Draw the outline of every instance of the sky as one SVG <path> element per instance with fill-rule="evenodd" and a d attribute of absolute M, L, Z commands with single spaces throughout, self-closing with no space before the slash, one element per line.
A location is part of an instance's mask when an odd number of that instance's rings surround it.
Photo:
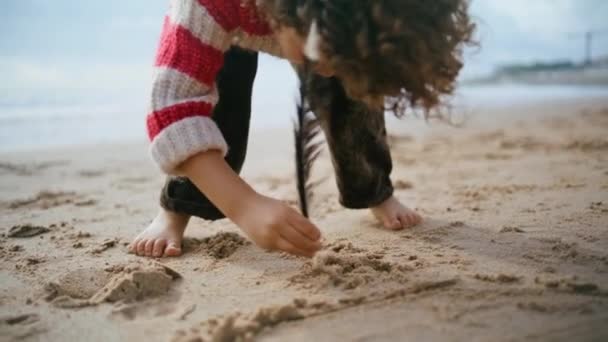
<path fill-rule="evenodd" d="M 1 0 L 0 5 L 0 73 L 4 81 L 0 86 L 0 106 L 11 106 L 23 104 L 45 104 L 104 103 L 110 106 L 145 104 L 151 76 L 151 69 L 163 16 L 167 7 L 167 0 L 114 0 L 92 1 L 56 0 Z M 494 66 L 510 62 L 530 62 L 538 60 L 582 59 L 584 42 L 580 34 L 587 30 L 608 29 L 608 0 L 474 0 L 470 11 L 478 24 L 478 37 L 482 47 L 466 52 L 467 60 L 464 77 L 490 72 Z M 284 62 L 265 56 L 260 63 L 259 79 L 256 86 L 263 91 L 281 83 L 294 83 L 289 66 Z M 608 30 L 604 35 L 598 38 L 595 45 L 597 54 L 608 55 Z"/>

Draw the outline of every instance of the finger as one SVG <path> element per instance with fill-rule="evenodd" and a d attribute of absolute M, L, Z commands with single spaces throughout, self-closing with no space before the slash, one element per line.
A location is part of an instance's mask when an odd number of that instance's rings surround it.
<path fill-rule="evenodd" d="M 308 238 L 301 233 L 294 227 L 290 225 L 284 225 L 279 231 L 279 235 L 297 248 L 305 251 L 314 252 L 318 251 L 321 247 L 321 243 L 318 241 L 313 241 Z"/>
<path fill-rule="evenodd" d="M 288 222 L 302 234 L 312 241 L 318 241 L 321 237 L 321 233 L 319 229 L 307 219 L 303 216 L 294 211 L 294 215 L 290 215 L 288 218 Z"/>
<path fill-rule="evenodd" d="M 408 214 L 409 225 L 410 227 L 416 225 L 418 223 L 417 220 L 417 214 L 412 212 Z"/>
<path fill-rule="evenodd" d="M 418 214 L 414 212 L 411 212 L 407 214 L 407 217 L 409 221 L 409 223 L 408 227 L 412 227 L 420 223 L 421 218 Z"/>
<path fill-rule="evenodd" d="M 314 256 L 314 253 L 305 251 L 297 248 L 291 243 L 285 239 L 283 238 L 279 238 L 276 243 L 276 247 L 277 249 L 288 253 L 294 255 L 306 257 L 310 258 Z"/>
<path fill-rule="evenodd" d="M 401 227 L 404 228 L 410 227 L 413 221 L 411 215 L 406 213 L 407 214 L 401 214 L 398 216 L 399 220 L 401 223 Z"/>

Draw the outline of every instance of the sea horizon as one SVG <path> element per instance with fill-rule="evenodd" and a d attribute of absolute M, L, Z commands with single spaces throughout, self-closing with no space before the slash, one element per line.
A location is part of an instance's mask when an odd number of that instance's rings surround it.
<path fill-rule="evenodd" d="M 0 103 L 0 151 L 6 152 L 20 150 L 81 145 L 142 141 L 146 139 L 145 123 L 146 101 L 142 99 L 107 104 L 99 100 L 79 103 L 40 101 L 33 103 Z M 451 100 L 458 110 L 467 111 L 477 107 L 496 108 L 521 104 L 531 104 L 549 101 L 581 99 L 608 96 L 608 87 L 594 86 L 540 85 L 504 84 L 492 85 L 464 85 L 458 88 L 455 95 Z M 290 127 L 295 111 L 295 101 L 297 93 L 297 81 L 292 79 L 279 91 L 269 91 L 273 79 L 257 82 L 254 92 L 251 127 L 252 131 L 258 130 Z"/>

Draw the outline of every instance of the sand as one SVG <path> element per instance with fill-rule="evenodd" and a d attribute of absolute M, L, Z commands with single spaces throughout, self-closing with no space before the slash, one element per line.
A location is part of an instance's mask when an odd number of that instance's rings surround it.
<path fill-rule="evenodd" d="M 33 341 L 109 341 L 278 341 L 393 340 L 590 341 L 608 340 L 608 136 L 608 100 L 595 98 L 494 108 L 475 108 L 477 115 L 462 129 L 434 124 L 428 128 L 414 118 L 389 126 L 397 198 L 421 211 L 426 219 L 420 227 L 393 233 L 380 228 L 368 211 L 343 210 L 338 203 L 331 164 L 325 151 L 314 171 L 314 178 L 323 180 L 310 207 L 313 220 L 324 233 L 324 249 L 311 260 L 264 252 L 248 241 L 230 221 L 207 222 L 196 218 L 190 222 L 182 258 L 146 260 L 126 253 L 126 244 L 153 218 L 163 178 L 148 159 L 145 142 L 1 153 L 0 159 L 0 340 Z M 254 132 L 243 176 L 258 190 L 295 205 L 296 198 L 289 131 Z"/>

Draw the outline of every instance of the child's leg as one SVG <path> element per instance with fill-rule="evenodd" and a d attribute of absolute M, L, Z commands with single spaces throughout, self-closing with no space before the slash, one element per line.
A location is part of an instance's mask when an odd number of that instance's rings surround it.
<path fill-rule="evenodd" d="M 233 48 L 226 53 L 223 67 L 218 75 L 217 82 L 219 101 L 214 109 L 213 118 L 223 135 L 229 147 L 229 152 L 225 159 L 236 172 L 240 172 L 245 159 L 249 130 L 253 84 L 257 70 L 257 54 L 236 48 Z M 131 251 L 142 256 L 177 256 L 181 254 L 181 244 L 183 235 L 190 216 L 195 216 L 210 220 L 222 219 L 224 216 L 198 189 L 189 179 L 182 177 L 168 177 L 162 190 L 160 202 L 161 208 L 157 216 L 149 226 L 140 234 L 136 237 L 130 247 Z"/>
<path fill-rule="evenodd" d="M 393 189 L 390 177 L 392 166 L 390 152 L 386 139 L 386 133 L 383 110 L 370 110 L 363 104 L 352 100 L 347 97 L 340 82 L 334 78 L 325 78 L 312 74 L 299 74 L 306 86 L 311 108 L 319 120 L 326 136 L 335 169 L 341 204 L 348 208 L 356 209 L 369 208 L 386 228 L 398 229 L 416 225 L 422 220 L 416 212 L 402 205 L 393 195 Z"/>
<path fill-rule="evenodd" d="M 251 112 L 251 104 L 253 85 L 257 70 L 257 53 L 247 51 L 237 48 L 232 48 L 225 56 L 224 66 L 218 75 L 217 82 L 219 100 L 214 109 L 213 118 L 223 135 L 229 147 L 226 161 L 238 174 L 241 170 L 246 156 Z M 187 177 L 168 177 L 161 194 L 161 206 L 167 210 L 198 217 L 208 220 L 217 220 L 225 217 Z"/>

